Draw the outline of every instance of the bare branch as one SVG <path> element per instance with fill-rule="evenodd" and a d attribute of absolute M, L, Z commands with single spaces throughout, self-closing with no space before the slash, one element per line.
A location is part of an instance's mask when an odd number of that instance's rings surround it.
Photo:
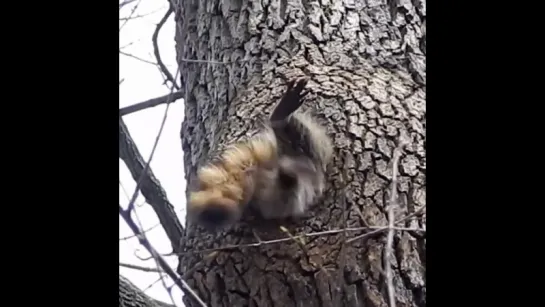
<path fill-rule="evenodd" d="M 152 11 L 151 12 L 140 15 L 138 15 L 130 17 L 120 17 L 119 19 L 120 21 L 131 20 L 140 18 L 148 16 L 157 12 L 163 9 L 164 8 L 164 4 L 163 6 L 156 10 Z M 134 1 L 136 0 L 132 0 Z"/>
<path fill-rule="evenodd" d="M 141 2 L 141 0 L 138 0 L 138 1 L 132 9 L 130 15 L 127 17 L 129 18 L 133 17 L 132 16 L 135 12 Z M 123 24 L 120 26 L 119 31 L 120 33 L 122 29 L 126 24 L 127 24 L 128 20 L 125 20 Z M 130 2 L 136 1 L 137 0 L 134 0 Z M 129 0 L 125 0 L 127 1 Z"/>
<path fill-rule="evenodd" d="M 119 49 L 123 49 L 128 47 L 134 44 L 134 42 L 129 42 L 131 43 L 127 43 L 127 44 L 120 47 Z M 138 39 L 137 41 L 139 41 Z"/>
<path fill-rule="evenodd" d="M 177 251 L 179 247 L 179 241 L 183 232 L 183 228 L 178 219 L 171 203 L 170 203 L 162 186 L 149 167 L 149 163 L 144 162 L 143 158 L 131 137 L 127 128 L 120 117 L 119 128 L 119 156 L 125 163 L 135 181 L 137 181 L 137 187 L 136 191 L 140 190 L 145 199 L 152 207 L 157 215 L 162 226 L 171 242 L 174 251 Z M 129 202 L 134 204 L 136 192 Z"/>
<path fill-rule="evenodd" d="M 148 170 L 150 166 L 150 163 L 153 157 L 164 128 L 168 114 L 168 112 L 170 105 L 170 100 L 174 89 L 173 85 L 170 90 L 171 90 L 169 100 L 165 109 L 162 121 L 151 152 L 142 172 L 138 178 L 136 181 L 136 187 L 130 200 L 127 211 L 131 212 L 133 208 L 138 195 L 138 192 L 142 185 L 143 179 L 148 178 Z M 126 127 L 121 117 L 119 118 L 120 128 L 120 136 L 130 136 Z M 136 153 L 138 153 L 138 157 L 142 158 L 141 157 L 134 143 L 130 137 L 126 137 L 125 139 L 132 150 Z M 171 237 L 170 239 L 173 246 L 175 250 L 179 244 L 179 237 L 174 240 L 173 242 Z M 178 76 L 180 70 L 179 66 L 175 75 Z M 121 156 L 121 145 L 120 148 L 120 157 L 123 159 Z M 178 219 L 174 218 L 175 222 Z M 128 163 L 125 159 L 124 162 Z M 126 166 L 130 169 L 129 165 Z M 137 157 L 135 154 L 133 157 Z"/>
<path fill-rule="evenodd" d="M 144 109 L 153 107 L 157 106 L 161 104 L 167 103 L 167 101 L 174 102 L 179 99 L 183 98 L 183 93 L 179 91 L 172 93 L 172 95 L 169 94 L 155 98 L 142 102 L 125 107 L 119 110 L 120 116 L 122 116 L 136 112 Z"/>
<path fill-rule="evenodd" d="M 172 86 L 178 90 L 180 90 L 180 88 L 177 84 L 175 79 L 168 70 L 161 58 L 159 49 L 158 44 L 158 36 L 161 29 L 164 24 L 168 19 L 173 12 L 172 5 L 169 5 L 169 9 L 163 17 L 159 22 L 153 34 L 152 39 L 154 49 L 154 53 L 158 64 L 163 74 L 165 75 L 166 79 L 172 83 Z"/>
<path fill-rule="evenodd" d="M 163 270 L 169 275 L 179 288 L 193 297 L 201 306 L 206 307 L 206 304 L 198 296 L 189 286 L 183 279 L 179 278 L 175 271 L 173 270 L 165 260 L 151 245 L 144 235 L 136 225 L 130 216 L 131 208 L 124 210 L 119 204 L 119 212 L 122 217 L 137 237 L 141 245 L 143 245 L 158 263 Z"/>
<path fill-rule="evenodd" d="M 155 268 L 144 267 L 136 265 L 123 263 L 121 263 L 120 261 L 119 266 L 128 268 L 138 270 L 145 272 L 156 272 L 161 273 L 165 271 Z"/>
<path fill-rule="evenodd" d="M 119 4 L 119 8 L 120 10 L 125 6 L 137 0 L 125 0 L 123 1 Z"/>
<path fill-rule="evenodd" d="M 158 226 L 162 224 L 161 223 L 157 223 L 157 224 L 143 231 L 145 233 L 146 233 L 152 230 Z M 119 238 L 120 241 L 124 241 L 135 237 L 134 233 L 133 235 L 130 235 L 125 237 Z"/>
<path fill-rule="evenodd" d="M 126 79 L 122 78 L 119 82 L 119 85 L 121 85 L 124 81 Z"/>

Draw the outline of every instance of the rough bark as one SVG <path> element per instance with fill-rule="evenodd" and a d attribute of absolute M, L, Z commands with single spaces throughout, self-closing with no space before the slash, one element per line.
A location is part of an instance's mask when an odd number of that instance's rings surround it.
<path fill-rule="evenodd" d="M 156 300 L 148 296 L 137 287 L 128 280 L 121 275 L 119 275 L 119 307 L 175 307 L 175 306 Z"/>
<path fill-rule="evenodd" d="M 313 217 L 299 222 L 282 224 L 294 235 L 340 228 L 387 225 L 387 208 L 390 191 L 393 151 L 399 141 L 408 142 L 399 164 L 397 217 L 401 218 L 425 206 L 425 1 L 400 1 L 388 3 L 384 1 L 340 0 L 304 1 L 296 0 L 188 0 L 176 5 L 178 58 L 185 87 L 185 117 L 181 133 L 187 182 L 190 186 L 197 167 L 228 144 L 254 132 L 257 121 L 266 116 L 285 89 L 286 81 L 304 75 L 311 77 L 306 107 L 313 111 L 327 126 L 335 144 L 336 152 L 324 200 L 312 208 Z M 251 247 L 220 249 L 216 257 L 210 258 L 190 275 L 188 282 L 209 306 L 387 306 L 388 298 L 383 265 L 392 265 L 397 306 L 426 306 L 425 267 L 425 238 L 412 233 L 397 231 L 394 238 L 394 257 L 382 263 L 386 239 L 385 232 L 346 244 L 346 240 L 363 232 L 345 232 L 305 238 L 304 242 L 293 240 Z M 181 274 L 196 266 L 214 248 L 256 242 L 255 233 L 262 240 L 286 238 L 287 234 L 279 230 L 279 223 L 253 223 L 251 217 L 228 232 L 213 234 L 194 227 L 185 228 L 179 270 Z M 423 219 L 408 219 L 401 227 L 426 227 Z M 197 306 L 187 295 L 186 306 Z"/>

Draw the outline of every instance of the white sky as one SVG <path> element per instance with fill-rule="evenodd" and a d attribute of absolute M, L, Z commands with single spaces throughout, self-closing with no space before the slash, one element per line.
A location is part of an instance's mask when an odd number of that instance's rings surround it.
<path fill-rule="evenodd" d="M 161 183 L 180 220 L 184 224 L 185 214 L 185 185 L 183 163 L 183 156 L 179 134 L 183 117 L 183 100 L 179 100 L 169 107 L 168 117 L 163 132 L 151 163 L 151 167 L 155 175 Z M 127 21 L 120 32 L 120 41 L 119 46 L 122 51 L 155 63 L 151 38 L 156 26 L 168 8 L 167 0 L 142 0 L 134 2 L 120 10 L 120 18 L 129 16 L 134 6 L 139 5 L 133 16 L 147 15 Z M 120 54 L 120 78 L 125 80 L 120 86 L 120 108 L 167 94 L 169 90 L 163 83 L 163 77 L 156 66 Z M 124 116 L 124 120 L 134 140 L 145 160 L 149 157 L 165 111 L 165 105 L 159 106 Z M 146 272 L 120 267 L 120 273 L 152 297 L 168 303 L 172 302 L 161 281 L 148 288 L 152 284 L 160 277 L 156 272 Z M 176 74 L 174 31 L 175 27 L 173 13 L 161 29 L 158 41 L 162 59 L 173 76 Z M 154 260 L 141 261 L 135 255 L 145 258 L 150 256 L 134 237 L 127 240 L 120 240 L 119 262 L 149 267 L 156 267 Z M 131 197 L 136 184 L 123 161 L 119 159 L 120 183 L 120 204 L 125 207 L 129 202 L 124 190 Z M 144 198 L 140 195 L 136 202 L 137 206 L 136 211 L 144 229 L 152 227 L 159 223 L 157 216 L 148 204 L 144 204 Z M 172 251 L 170 243 L 160 225 L 146 233 L 152 245 L 161 253 L 167 253 Z M 121 216 L 119 222 L 119 239 L 133 234 Z M 181 290 L 173 286 L 172 295 L 177 306 L 183 306 L 181 299 Z M 166 259 L 175 270 L 178 262 L 175 257 L 170 257 Z M 172 285 L 172 281 L 168 277 L 164 278 L 168 286 Z M 119 20 L 120 27 L 125 21 Z"/>

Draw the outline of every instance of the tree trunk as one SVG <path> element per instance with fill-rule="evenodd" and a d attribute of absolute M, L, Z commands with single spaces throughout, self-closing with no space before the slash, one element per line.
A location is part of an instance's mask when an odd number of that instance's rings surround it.
<path fill-rule="evenodd" d="M 182 81 L 185 86 L 185 117 L 181 132 L 187 183 L 191 185 L 197 168 L 227 145 L 256 130 L 258 121 L 266 116 L 285 90 L 287 81 L 303 76 L 311 77 L 307 87 L 310 92 L 303 107 L 312 110 L 326 125 L 335 145 L 335 155 L 323 201 L 311 208 L 313 217 L 297 222 L 253 223 L 251 218 L 227 232 L 214 234 L 189 225 L 182 241 L 179 274 L 190 272 L 187 282 L 210 307 L 223 306 L 389 306 L 388 289 L 385 280 L 385 267 L 392 267 L 396 306 L 426 306 L 425 261 L 425 233 L 397 230 L 394 236 L 392 257 L 385 260 L 386 231 L 378 231 L 363 238 L 347 241 L 369 231 L 352 228 L 386 226 L 393 169 L 392 156 L 400 141 L 407 142 L 398 164 L 396 221 L 412 215 L 395 226 L 425 229 L 425 219 L 419 214 L 425 205 L 425 20 L 426 10 L 424 1 L 373 1 L 223 0 L 189 0 L 175 7 L 177 27 L 176 41 Z M 281 242 L 235 246 L 277 239 Z M 186 306 L 200 306 L 186 295 Z M 314 233 L 333 230 L 320 236 Z"/>

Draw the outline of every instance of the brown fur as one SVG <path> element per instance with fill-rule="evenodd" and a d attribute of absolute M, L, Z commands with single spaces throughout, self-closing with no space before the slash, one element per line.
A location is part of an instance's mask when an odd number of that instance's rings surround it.
<path fill-rule="evenodd" d="M 244 209 L 252 197 L 256 188 L 260 188 L 260 184 L 264 183 L 263 180 L 259 180 L 260 174 L 267 171 L 277 159 L 277 148 L 274 133 L 269 129 L 265 129 L 262 133 L 246 142 L 238 143 L 224 151 L 216 163 L 210 163 L 199 169 L 197 176 L 199 189 L 190 193 L 188 205 L 188 211 L 191 217 L 205 226 L 212 227 L 221 226 L 228 223 L 234 222 L 239 219 Z M 208 211 L 213 211 L 218 215 L 209 222 L 210 215 Z"/>

